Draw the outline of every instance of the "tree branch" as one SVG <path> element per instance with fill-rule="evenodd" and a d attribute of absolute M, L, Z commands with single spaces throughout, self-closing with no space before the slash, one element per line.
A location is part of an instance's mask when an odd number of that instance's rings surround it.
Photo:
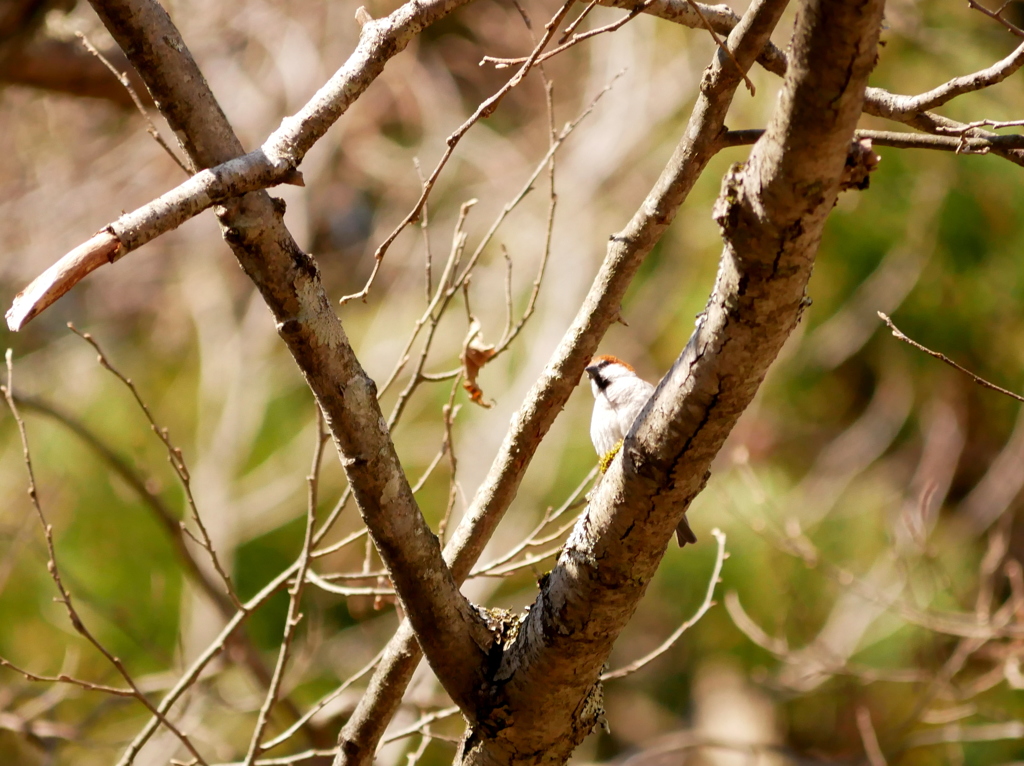
<path fill-rule="evenodd" d="M 359 508 L 436 673 L 453 699 L 467 707 L 475 692 L 484 653 L 491 640 L 488 629 L 459 590 L 442 558 L 439 543 L 422 517 L 400 465 L 375 396 L 375 384 L 362 369 L 323 288 L 315 261 L 300 250 L 283 223 L 283 210 L 263 191 L 228 200 L 218 213 L 232 251 L 271 309 L 277 328 L 318 401 L 342 461 Z M 241 154 L 241 146 L 169 16 L 152 0 L 93 0 L 96 11 L 132 61 L 197 167 L 225 163 Z M 296 164 L 302 156 L 382 70 L 389 57 L 403 49 L 413 35 L 468 0 L 429 0 L 405 4 L 384 20 L 365 22 L 358 47 L 347 62 L 304 108 L 269 139 L 270 154 Z"/>
<path fill-rule="evenodd" d="M 973 74 L 957 77 L 919 96 L 907 96 L 891 93 L 881 88 L 868 88 L 865 96 L 864 113 L 904 123 L 929 134 L 959 137 L 960 142 L 914 140 L 913 136 L 897 139 L 898 134 L 887 134 L 877 143 L 902 148 L 931 148 L 964 151 L 990 152 L 1024 167 L 1024 150 L 1016 136 L 1003 136 L 933 114 L 928 110 L 947 103 L 957 96 L 989 87 L 1005 79 L 1024 65 L 1024 45 L 992 66 Z M 657 0 L 644 8 L 646 13 L 692 28 L 700 28 L 702 23 L 698 15 L 689 5 L 689 0 Z M 701 10 L 715 31 L 725 33 L 734 27 L 739 17 L 725 6 L 701 6 Z M 788 65 L 787 54 L 770 43 L 757 61 L 768 71 L 781 76 L 785 75 Z M 633 0 L 601 0 L 602 4 L 625 8 L 633 8 Z M 987 11 L 972 0 L 969 5 L 1005 23 L 998 13 Z M 964 135 L 968 128 L 972 128 L 972 136 Z M 884 143 L 890 135 L 892 143 Z"/>
<path fill-rule="evenodd" d="M 494 675 L 492 711 L 467 739 L 463 763 L 560 762 L 601 718 L 599 675 L 613 643 L 635 609 L 659 563 L 675 527 L 707 479 L 710 464 L 798 320 L 805 303 L 805 290 L 824 224 L 836 200 L 850 144 L 862 106 L 868 74 L 874 63 L 883 7 L 883 0 L 810 0 L 801 7 L 794 36 L 791 66 L 766 136 L 755 147 L 746 166 L 729 173 L 715 211 L 726 243 L 715 287 L 697 330 L 626 438 L 623 450 L 591 497 L 591 503 Z M 755 2 L 745 19 L 762 8 Z"/>
<path fill-rule="evenodd" d="M 139 29 L 146 23 L 158 23 L 170 36 L 165 43 L 141 43 L 148 38 L 132 34 L 115 37 L 139 72 L 152 93 L 177 91 L 186 98 L 184 103 L 165 103 L 156 99 L 196 170 L 205 169 L 152 202 L 114 221 L 81 246 L 70 252 L 19 294 L 7 314 L 9 328 L 17 331 L 102 263 L 115 261 L 153 239 L 173 229 L 208 208 L 227 199 L 283 183 L 303 184 L 297 169 L 306 153 L 380 74 L 389 59 L 403 50 L 416 33 L 470 0 L 435 0 L 406 3 L 384 19 L 364 21 L 356 49 L 346 62 L 298 113 L 283 120 L 280 128 L 269 136 L 262 146 L 246 155 L 191 56 L 168 56 L 166 49 L 184 48 L 184 42 L 168 17 L 164 23 L 145 3 L 121 1 L 108 6 L 95 0 L 92 4 L 104 23 Z M 214 151 L 215 145 L 229 151 Z"/>
<path fill-rule="evenodd" d="M 923 134 L 909 132 L 881 131 L 860 129 L 855 132 L 855 139 L 868 139 L 875 146 L 909 149 L 926 149 L 967 154 L 987 154 L 998 148 L 1003 149 L 1024 149 L 1024 135 L 1002 135 L 990 134 L 990 137 L 954 136 Z M 730 130 L 722 136 L 723 147 L 729 147 L 754 144 L 766 132 L 762 129 L 748 129 L 744 130 Z"/>
<path fill-rule="evenodd" d="M 705 29 L 704 18 L 717 34 L 728 35 L 739 22 L 741 17 L 725 4 L 710 5 L 683 0 L 655 0 L 644 6 L 643 12 L 694 29 Z M 769 40 L 758 55 L 757 60 L 766 70 L 780 76 L 784 75 L 787 64 L 785 53 Z M 630 10 L 636 6 L 635 0 L 597 0 L 602 5 Z"/>
<path fill-rule="evenodd" d="M 943 105 L 961 95 L 981 90 L 1001 82 L 1024 66 L 1024 44 L 1021 44 L 1007 57 L 987 68 L 971 74 L 957 77 L 927 92 L 914 96 L 893 94 L 878 88 L 868 88 L 867 97 L 881 116 L 903 115 L 927 111 Z"/>
<path fill-rule="evenodd" d="M 616 321 L 626 291 L 642 263 L 666 231 L 710 158 L 718 151 L 725 116 L 742 76 L 731 62 L 718 50 L 712 75 L 705 82 L 686 131 L 650 193 L 622 231 L 610 237 L 607 254 L 578 313 L 515 416 L 488 473 L 444 550 L 457 582 L 465 580 L 513 499 L 537 448 L 574 390 L 607 329 Z M 335 766 L 365 766 L 371 762 L 377 745 L 396 710 L 421 656 L 408 623 L 404 621 L 390 641 L 365 694 L 341 732 Z M 729 40 L 735 58 L 748 69 L 771 33 L 774 23 Z M 785 7 L 780 0 L 773 7 Z"/>

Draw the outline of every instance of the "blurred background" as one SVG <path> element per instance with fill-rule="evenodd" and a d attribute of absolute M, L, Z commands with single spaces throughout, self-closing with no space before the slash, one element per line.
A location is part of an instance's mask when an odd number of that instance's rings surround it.
<path fill-rule="evenodd" d="M 611 662 L 615 669 L 654 649 L 703 603 L 718 550 L 712 527 L 725 532 L 727 556 L 711 610 L 660 658 L 605 688 L 609 730 L 591 736 L 574 757 L 577 763 L 843 763 L 1000 764 L 1024 759 L 1022 604 L 1024 425 L 1019 406 L 893 338 L 875 314 L 888 312 L 904 332 L 1002 386 L 1024 393 L 1024 187 L 1018 167 L 996 157 L 883 148 L 869 190 L 844 194 L 827 227 L 809 292 L 814 302 L 716 463 L 711 481 L 689 514 L 700 544 L 670 552 Z M 148 692 L 159 697 L 220 630 L 225 620 L 189 575 L 152 498 L 178 520 L 189 516 L 182 487 L 131 394 L 65 324 L 90 332 L 137 389 L 188 465 L 195 502 L 242 599 L 252 596 L 296 559 L 302 543 L 307 476 L 315 438 L 313 399 L 275 333 L 271 316 L 235 263 L 209 212 L 89 278 L 17 336 L 6 332 L 39 488 L 64 578 L 83 619 Z M 420 385 L 409 399 L 393 438 L 414 484 L 435 463 L 445 439 L 444 407 L 452 398 L 455 483 L 445 454 L 417 493 L 427 520 L 457 519 L 486 473 L 510 419 L 575 314 L 613 234 L 634 214 L 679 139 L 715 43 L 704 33 L 643 16 L 546 62 L 463 139 L 430 198 L 426 223 L 408 228 L 390 249 L 368 298 L 338 308 L 362 363 L 379 384 L 389 378 L 442 273 L 462 203 L 475 198 L 464 225 L 469 254 L 545 158 L 550 134 L 594 105 L 557 152 L 551 247 L 535 312 L 508 351 L 483 368 L 477 381 L 490 408 L 474 405 L 451 378 Z M 87 3 L 8 0 L 0 8 L 0 297 L 4 305 L 42 270 L 104 225 L 184 180 L 117 83 L 74 36 L 78 32 L 125 67 Z M 319 264 L 332 299 L 358 291 L 369 277 L 375 248 L 410 210 L 451 133 L 512 74 L 479 61 L 527 54 L 554 5 L 526 0 L 523 15 L 509 3 L 479 0 L 421 34 L 303 161 L 306 188 L 280 187 L 290 231 Z M 255 148 L 344 62 L 357 43 L 356 3 L 297 0 L 171 0 L 165 3 L 247 149 Z M 114 668 L 71 628 L 48 572 L 45 539 L 26 496 L 27 476 L 15 423 L 7 411 L 0 418 L 0 656 L 32 672 L 121 685 Z M 710 212 L 725 170 L 749 152 L 741 146 L 717 155 L 640 273 L 602 347 L 656 381 L 681 351 L 712 286 L 722 245 Z M 138 703 L 72 686 L 32 683 L 0 667 L 0 763 L 13 764 L 112 764 L 149 716 Z M 989 66 L 1019 43 L 997 23 L 959 2 L 892 0 L 874 85 L 910 95 Z M 398 624 L 391 598 L 341 595 L 310 587 L 273 733 L 371 661 Z M 516 318 L 523 312 L 544 255 L 551 197 L 546 169 L 484 247 L 467 292 L 485 344 L 498 342 L 506 325 L 506 279 Z M 548 435 L 481 564 L 501 557 L 529 535 L 547 509 L 565 505 L 597 462 L 588 435 L 592 395 L 582 385 Z M 228 762 L 243 756 L 265 689 L 231 652 L 212 666 L 177 709 L 183 726 L 209 758 Z M 483 604 L 517 610 L 532 602 L 548 559 L 470 579 L 465 592 Z M 1024 98 L 1018 74 L 1000 86 L 960 98 L 939 111 L 957 120 L 1020 119 Z M 331 744 L 363 688 L 358 680 L 269 757 Z M 469 322 L 460 293 L 439 322 L 424 371 L 456 370 Z M 273 668 L 288 601 L 280 592 L 248 619 L 247 639 Z M 756 97 L 738 91 L 728 127 L 762 128 L 774 106 L 779 80 L 755 68 Z M 315 564 L 318 574 L 369 573 L 353 585 L 384 588 L 376 558 L 360 540 Z M 451 703 L 422 667 L 392 730 Z M 450 762 L 461 723 L 452 717 L 438 721 L 418 758 L 425 764 Z M 321 515 L 341 497 L 346 482 L 331 448 L 320 479 Z M 176 739 L 162 732 L 134 762 L 159 765 L 183 754 Z M 383 746 L 378 762 L 395 765 L 421 745 L 416 735 Z M 324 545 L 359 530 L 358 513 L 349 506 Z M 407 366 L 382 398 L 388 413 L 408 379 Z M 624 12 L 598 7 L 582 28 L 608 23 Z M 991 635 L 957 635 L 995 612 Z M 785 48 L 792 25 L 792 10 L 774 37 Z M 398 4 L 371 0 L 366 7 L 377 18 Z M 152 108 L 148 114 L 171 144 L 174 138 Z M 1016 614 L 1017 638 L 999 633 Z M 862 128 L 894 128 L 867 117 Z"/>

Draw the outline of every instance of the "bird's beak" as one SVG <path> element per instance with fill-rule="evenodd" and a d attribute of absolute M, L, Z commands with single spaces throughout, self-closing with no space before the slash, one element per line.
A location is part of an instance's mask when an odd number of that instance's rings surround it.
<path fill-rule="evenodd" d="M 592 380 L 598 372 L 598 368 L 596 365 L 592 365 L 585 368 L 585 372 Z"/>

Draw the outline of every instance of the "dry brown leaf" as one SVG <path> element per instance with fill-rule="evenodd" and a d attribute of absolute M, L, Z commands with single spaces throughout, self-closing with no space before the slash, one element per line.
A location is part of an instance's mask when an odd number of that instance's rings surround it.
<path fill-rule="evenodd" d="M 495 348 L 493 344 L 484 344 L 479 338 L 481 327 L 477 319 L 473 318 L 463 346 L 461 358 L 465 380 L 463 386 L 473 402 L 485 408 L 490 408 L 494 402 L 484 400 L 482 390 L 477 383 L 477 378 L 481 369 L 495 354 Z"/>

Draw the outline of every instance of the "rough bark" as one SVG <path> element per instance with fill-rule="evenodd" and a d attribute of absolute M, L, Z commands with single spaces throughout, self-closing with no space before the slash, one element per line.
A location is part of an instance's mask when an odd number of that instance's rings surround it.
<path fill-rule="evenodd" d="M 627 437 L 622 452 L 591 497 L 590 505 L 509 646 L 493 679 L 491 709 L 466 739 L 463 764 L 561 764 L 601 717 L 599 675 L 612 645 L 648 586 L 678 521 L 706 482 L 710 463 L 757 389 L 768 368 L 799 319 L 823 225 L 836 200 L 869 73 L 874 64 L 883 7 L 883 0 L 811 0 L 801 6 L 785 85 L 765 138 L 755 146 L 747 165 L 728 174 L 716 211 L 726 244 L 713 293 L 696 332 Z"/>

